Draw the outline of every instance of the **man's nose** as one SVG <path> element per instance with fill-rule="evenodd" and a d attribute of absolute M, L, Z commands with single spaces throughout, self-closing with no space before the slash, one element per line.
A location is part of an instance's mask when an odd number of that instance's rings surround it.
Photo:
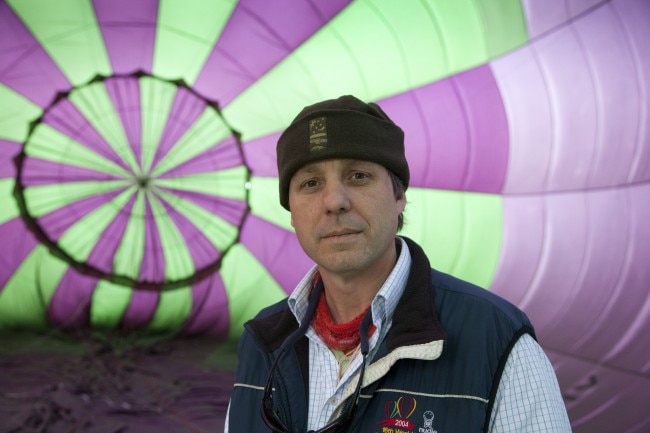
<path fill-rule="evenodd" d="M 344 212 L 350 209 L 350 200 L 347 189 L 343 183 L 337 180 L 338 181 L 328 181 L 323 190 L 323 202 L 326 212 L 337 214 Z"/>

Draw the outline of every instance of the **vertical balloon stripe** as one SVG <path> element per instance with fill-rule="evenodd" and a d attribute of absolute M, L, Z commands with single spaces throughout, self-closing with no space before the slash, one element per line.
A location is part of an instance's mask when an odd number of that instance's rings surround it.
<path fill-rule="evenodd" d="M 104 84 L 100 82 L 85 87 L 81 90 L 70 94 L 69 99 L 93 126 L 102 136 L 105 140 L 127 165 L 133 173 L 140 173 L 140 169 L 135 157 L 133 150 L 129 145 L 124 129 L 117 114 Z"/>
<path fill-rule="evenodd" d="M 61 279 L 55 292 L 49 304 L 48 315 L 51 324 L 56 327 L 66 329 L 76 329 L 90 325 L 90 308 L 93 291 L 100 280 L 92 277 L 79 274 L 73 268 L 69 267 Z"/>
<path fill-rule="evenodd" d="M 26 99 L 0 83 L 0 139 L 5 139 L 17 142 L 23 142 L 28 134 L 31 122 L 41 114 L 41 109 Z M 4 78 L 0 74 L 0 80 Z"/>
<path fill-rule="evenodd" d="M 110 194 L 113 192 L 122 192 L 126 186 L 123 181 L 106 181 L 101 183 L 93 182 L 71 182 L 67 183 L 33 186 L 24 191 L 27 212 L 33 217 L 39 217 L 62 207 L 90 196 L 106 194 Z"/>
<path fill-rule="evenodd" d="M 228 254 L 224 257 L 220 273 L 227 293 L 229 309 L 231 313 L 228 338 L 238 338 L 243 331 L 243 324 L 258 313 L 261 309 L 286 297 L 286 293 L 268 273 L 260 262 L 245 248 L 240 243 L 231 248 Z"/>
<path fill-rule="evenodd" d="M 172 290 L 165 291 L 160 294 L 159 301 L 155 312 L 151 320 L 147 326 L 147 330 L 157 332 L 169 331 L 171 329 L 179 329 L 187 319 L 191 311 L 192 295 L 190 288 L 181 288 Z"/>
<path fill-rule="evenodd" d="M 98 226 L 93 229 L 101 233 L 94 244 L 88 258 L 84 260 L 86 263 L 108 275 L 113 274 L 115 256 L 116 252 L 123 242 L 123 238 L 127 227 L 136 197 L 131 190 L 124 198 L 128 198 L 127 202 L 123 204 L 121 208 L 106 217 L 112 217 L 112 219 L 103 231 Z M 140 250 L 134 244 L 129 245 L 131 250 Z M 118 200 L 114 200 L 111 204 L 115 206 L 119 205 Z"/>
<path fill-rule="evenodd" d="M 171 100 L 167 97 L 162 100 L 164 104 L 160 109 L 155 105 L 146 100 L 147 106 L 143 99 L 143 108 L 154 113 L 161 113 L 155 120 L 158 125 L 164 122 L 164 129 L 159 142 L 152 143 L 157 145 L 154 157 L 152 161 L 152 166 L 157 166 L 160 162 L 177 143 L 187 132 L 189 128 L 193 127 L 200 116 L 206 114 L 206 108 L 205 101 L 199 99 L 185 88 L 179 87 L 175 89 L 175 95 L 170 108 L 168 109 L 166 104 Z M 211 137 L 209 141 L 212 143 L 216 142 L 215 137 Z M 167 117 L 163 118 L 162 113 L 166 113 Z M 159 95 L 155 99 L 161 99 Z M 166 89 L 165 93 L 170 92 Z M 158 131 L 159 127 L 155 129 Z"/>
<path fill-rule="evenodd" d="M 0 81 L 4 84 L 39 106 L 44 107 L 48 105 L 56 91 L 72 87 L 69 82 L 40 44 L 20 20 L 8 2 L 0 2 L 0 66 Z M 0 102 L 4 99 L 4 95 L 0 95 Z M 15 2 L 18 6 L 22 6 L 21 2 Z"/>
<path fill-rule="evenodd" d="M 128 306 L 132 296 L 132 288 L 114 284 L 105 280 L 100 280 L 97 285 L 92 295 L 90 307 L 90 324 L 94 327 L 102 329 L 107 328 L 115 328 L 119 327 L 122 318 Z"/>
<path fill-rule="evenodd" d="M 411 173 L 411 186 L 499 193 L 502 189 L 506 173 L 508 158 L 508 130 L 505 112 L 499 92 L 490 69 L 482 66 L 420 88 L 380 101 L 385 111 L 405 131 L 405 147 Z"/>
<path fill-rule="evenodd" d="M 63 163 L 123 176 L 128 176 L 128 172 L 124 170 L 121 166 L 99 154 L 93 150 L 69 137 L 62 135 L 61 133 L 45 124 L 40 124 L 31 135 L 27 144 L 24 149 L 24 153 L 28 156 L 59 163 Z"/>
<path fill-rule="evenodd" d="M 146 245 L 145 234 L 145 225 L 147 221 L 145 214 L 145 192 L 140 190 L 135 193 L 135 198 L 134 203 L 129 214 L 122 240 L 115 253 L 113 265 L 115 274 L 126 276 L 136 281 L 139 276 Z"/>
<path fill-rule="evenodd" d="M 123 328 L 127 330 L 131 330 L 145 327 L 155 312 L 157 306 L 159 301 L 160 293 L 158 292 L 142 290 L 136 290 L 132 292 L 131 300 L 125 312 L 121 323 Z"/>
<path fill-rule="evenodd" d="M 166 83 L 150 77 L 141 77 L 139 80 L 140 86 L 142 126 L 142 168 L 144 173 L 149 173 L 157 150 L 163 138 L 171 133 L 168 129 L 163 136 L 163 130 L 169 128 L 168 123 L 168 118 L 170 125 L 178 126 L 169 115 L 172 105 L 180 92 L 177 92 L 178 88 L 171 86 Z M 188 95 L 184 91 L 182 95 Z M 172 144 L 173 140 L 168 143 Z"/>
<path fill-rule="evenodd" d="M 429 258 L 432 266 L 442 271 L 447 272 L 478 285 L 487 288 L 494 277 L 501 249 L 502 213 L 500 196 L 475 193 L 461 193 L 453 191 L 442 191 L 414 188 L 409 188 L 407 192 L 407 205 L 405 213 L 404 235 L 418 240 Z"/>
<path fill-rule="evenodd" d="M 156 219 L 153 213 L 150 202 L 151 198 L 151 194 L 148 190 L 145 194 L 144 221 L 144 232 L 145 232 L 142 262 L 138 281 L 163 281 L 166 273 L 165 268 L 165 261 L 163 255 L 159 231 L 157 227 Z"/>
<path fill-rule="evenodd" d="M 231 100 L 248 87 L 317 31 L 351 1 L 349 0 L 333 0 L 317 3 L 287 0 L 274 1 L 240 0 L 236 5 L 224 29 L 194 84 L 194 88 L 205 96 L 219 102 L 221 106 L 226 106 Z"/>
<path fill-rule="evenodd" d="M 234 137 L 231 136 L 226 138 L 223 142 L 217 143 L 212 147 L 184 162 L 183 162 L 161 174 L 161 177 L 181 176 L 187 174 L 191 174 L 212 172 L 235 167 L 239 165 L 243 165 L 243 160 L 239 149 L 239 145 Z"/>
<path fill-rule="evenodd" d="M 228 334 L 228 329 L 230 321 L 230 315 L 228 309 L 228 303 L 223 283 L 218 273 L 216 273 L 192 286 L 192 298 L 191 311 L 187 320 L 183 327 L 183 332 L 192 335 L 206 335 L 224 336 Z"/>
<path fill-rule="evenodd" d="M 156 280 L 176 280 L 185 278 L 193 273 L 194 269 L 190 252 L 180 233 L 168 214 L 167 211 L 154 194 L 147 195 L 149 205 L 151 206 L 153 219 L 148 225 L 155 225 L 160 239 L 160 250 L 163 256 L 165 267 L 165 271 L 164 276 L 159 276 Z"/>
<path fill-rule="evenodd" d="M 315 264 L 303 251 L 294 233 L 283 229 L 252 215 L 247 218 L 240 235 L 240 241 L 256 258 L 260 262 L 287 293 L 291 293 L 297 284 L 311 267 Z M 264 237 L 258 234 L 264 232 Z M 287 263 L 292 264 L 287 267 Z"/>
<path fill-rule="evenodd" d="M 142 167 L 141 148 L 141 115 L 140 98 L 138 81 L 128 78 L 115 78 L 105 82 L 106 89 L 109 96 L 126 134 L 127 144 L 134 153 L 138 166 Z"/>
<path fill-rule="evenodd" d="M 91 195 L 77 200 L 64 203 L 57 203 L 57 206 L 49 206 L 54 209 L 38 217 L 37 220 L 41 228 L 43 229 L 50 240 L 55 241 L 59 239 L 64 232 L 80 218 L 84 217 L 89 213 L 113 199 L 123 191 L 112 191 L 103 194 Z M 51 192 L 45 196 L 52 196 Z M 36 215 L 31 214 L 32 218 Z"/>
<path fill-rule="evenodd" d="M 203 153 L 233 133 L 221 120 L 212 108 L 206 108 L 196 121 L 160 161 L 156 165 L 151 175 L 158 176 L 176 166 L 191 159 L 192 158 Z"/>
<path fill-rule="evenodd" d="M 136 2 L 129 0 L 93 0 L 92 2 L 100 29 L 111 64 L 111 69 L 118 74 L 128 73 L 138 70 L 144 70 L 151 73 L 152 67 L 156 28 L 156 20 L 158 9 L 158 0 L 140 0 Z M 128 14 L 123 13 L 128 9 Z"/>
<path fill-rule="evenodd" d="M 311 38 L 224 108 L 224 116 L 236 129 L 241 130 L 245 141 L 274 132 L 289 124 L 293 116 L 306 104 L 328 97 L 335 97 L 347 93 L 353 93 L 362 99 L 369 100 L 384 98 L 427 84 L 444 77 L 479 65 L 527 41 L 520 1 L 510 0 L 488 6 L 512 11 L 507 16 L 519 17 L 519 24 L 505 26 L 493 18 L 496 12 L 485 13 L 471 1 L 455 2 L 416 3 L 405 9 L 399 1 L 354 1 Z M 507 36 L 498 29 L 499 36 L 486 43 L 486 37 L 494 32 L 486 25 L 495 25 L 507 31 Z M 323 67 L 322 58 L 337 68 Z M 293 88 L 292 93 L 285 92 L 285 88 Z M 505 45 L 495 46 L 507 40 Z M 256 119 L 253 125 L 250 118 Z"/>
<path fill-rule="evenodd" d="M 46 2 L 35 0 L 13 0 L 9 2 L 16 13 L 70 81 L 75 84 L 87 82 L 98 73 L 108 75 L 111 70 L 105 47 L 97 26 L 97 22 L 90 2 L 80 2 L 76 0 L 60 0 L 56 2 Z"/>
<path fill-rule="evenodd" d="M 229 17 L 235 2 L 208 2 L 201 0 L 187 0 L 182 2 L 161 0 L 159 8 L 154 58 L 154 75 L 170 79 L 182 79 L 188 83 L 193 83 Z"/>
<path fill-rule="evenodd" d="M 1 287 L 0 294 L 0 329 L 13 329 L 17 328 L 38 329 L 44 329 L 47 324 L 47 306 L 50 299 L 49 294 L 40 291 L 44 288 L 39 280 L 44 266 L 44 257 L 49 254 L 45 247 L 38 246 L 30 239 L 24 239 L 20 236 L 11 236 L 12 232 L 4 231 L 8 228 L 3 225 L 0 229 L 3 241 L 0 245 L 4 253 L 7 247 L 12 247 L 13 251 L 2 255 L 0 262 L 2 269 L 0 276 Z M 48 267 L 49 274 L 43 283 L 50 286 L 59 282 L 54 267 Z M 9 257 L 16 260 L 11 269 L 5 269 Z M 21 231 L 15 231 L 17 235 Z M 18 263 L 19 254 L 21 259 Z"/>
<path fill-rule="evenodd" d="M 41 128 L 51 127 L 62 134 L 58 140 L 62 142 L 67 138 L 70 141 L 81 144 L 85 149 L 81 149 L 85 153 L 91 151 L 96 153 L 105 159 L 121 167 L 126 170 L 128 167 L 122 159 L 89 122 L 77 108 L 67 99 L 60 99 L 55 106 L 44 113 L 42 120 L 45 125 L 38 125 L 38 129 L 35 133 L 42 134 Z M 61 147 L 65 150 L 65 145 Z"/>
<path fill-rule="evenodd" d="M 23 230 L 24 224 L 20 218 L 14 218 L 0 224 L 0 261 L 0 295 L 11 278 L 13 273 L 19 269 L 21 265 L 32 251 L 38 244 L 37 240 L 32 236 Z M 26 285 L 27 288 L 32 285 Z"/>

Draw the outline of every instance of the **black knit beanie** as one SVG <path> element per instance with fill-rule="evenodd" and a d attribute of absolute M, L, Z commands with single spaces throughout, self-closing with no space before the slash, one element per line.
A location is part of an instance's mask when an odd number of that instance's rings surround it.
<path fill-rule="evenodd" d="M 335 99 L 327 100 L 304 108 L 280 137 L 277 144 L 277 163 L 279 175 L 280 204 L 289 211 L 289 183 L 296 171 L 306 164 L 327 159 L 340 158 L 364 160 L 374 162 L 384 166 L 398 177 L 406 189 L 409 184 L 410 173 L 404 152 L 404 133 L 383 111 L 377 104 L 371 103 L 367 104 L 353 96 L 348 95 Z"/>

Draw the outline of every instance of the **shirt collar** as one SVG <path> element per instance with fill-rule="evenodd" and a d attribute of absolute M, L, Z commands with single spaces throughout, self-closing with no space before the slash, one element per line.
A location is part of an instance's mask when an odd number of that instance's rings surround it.
<path fill-rule="evenodd" d="M 398 242 L 400 242 L 401 247 L 399 256 L 395 265 L 377 293 L 371 304 L 373 322 L 377 329 L 380 342 L 387 332 L 392 322 L 392 316 L 406 286 L 411 266 L 412 259 L 406 242 L 402 238 L 397 237 Z M 314 266 L 302 279 L 298 284 L 288 300 L 288 305 L 300 325 L 304 317 L 307 307 L 312 280 L 317 270 L 317 266 Z"/>

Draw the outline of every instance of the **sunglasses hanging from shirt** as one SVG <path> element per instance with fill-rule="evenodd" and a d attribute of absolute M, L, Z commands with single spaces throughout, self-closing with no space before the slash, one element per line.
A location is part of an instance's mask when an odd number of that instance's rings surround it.
<path fill-rule="evenodd" d="M 305 316 L 298 329 L 284 341 L 270 369 L 268 378 L 265 387 L 261 405 L 261 417 L 268 428 L 275 433 L 301 433 L 290 430 L 280 418 L 274 407 L 273 392 L 273 381 L 278 362 L 282 357 L 299 339 L 305 335 L 315 311 L 323 289 L 323 285 L 320 281 L 314 288 Z M 311 431 L 307 433 L 345 433 L 352 422 L 356 411 L 365 372 L 366 358 L 369 351 L 368 330 L 372 322 L 371 308 L 362 320 L 360 327 L 360 349 L 362 356 L 362 363 L 358 381 L 353 395 L 345 402 L 340 416 L 330 423 L 317 431 Z"/>

